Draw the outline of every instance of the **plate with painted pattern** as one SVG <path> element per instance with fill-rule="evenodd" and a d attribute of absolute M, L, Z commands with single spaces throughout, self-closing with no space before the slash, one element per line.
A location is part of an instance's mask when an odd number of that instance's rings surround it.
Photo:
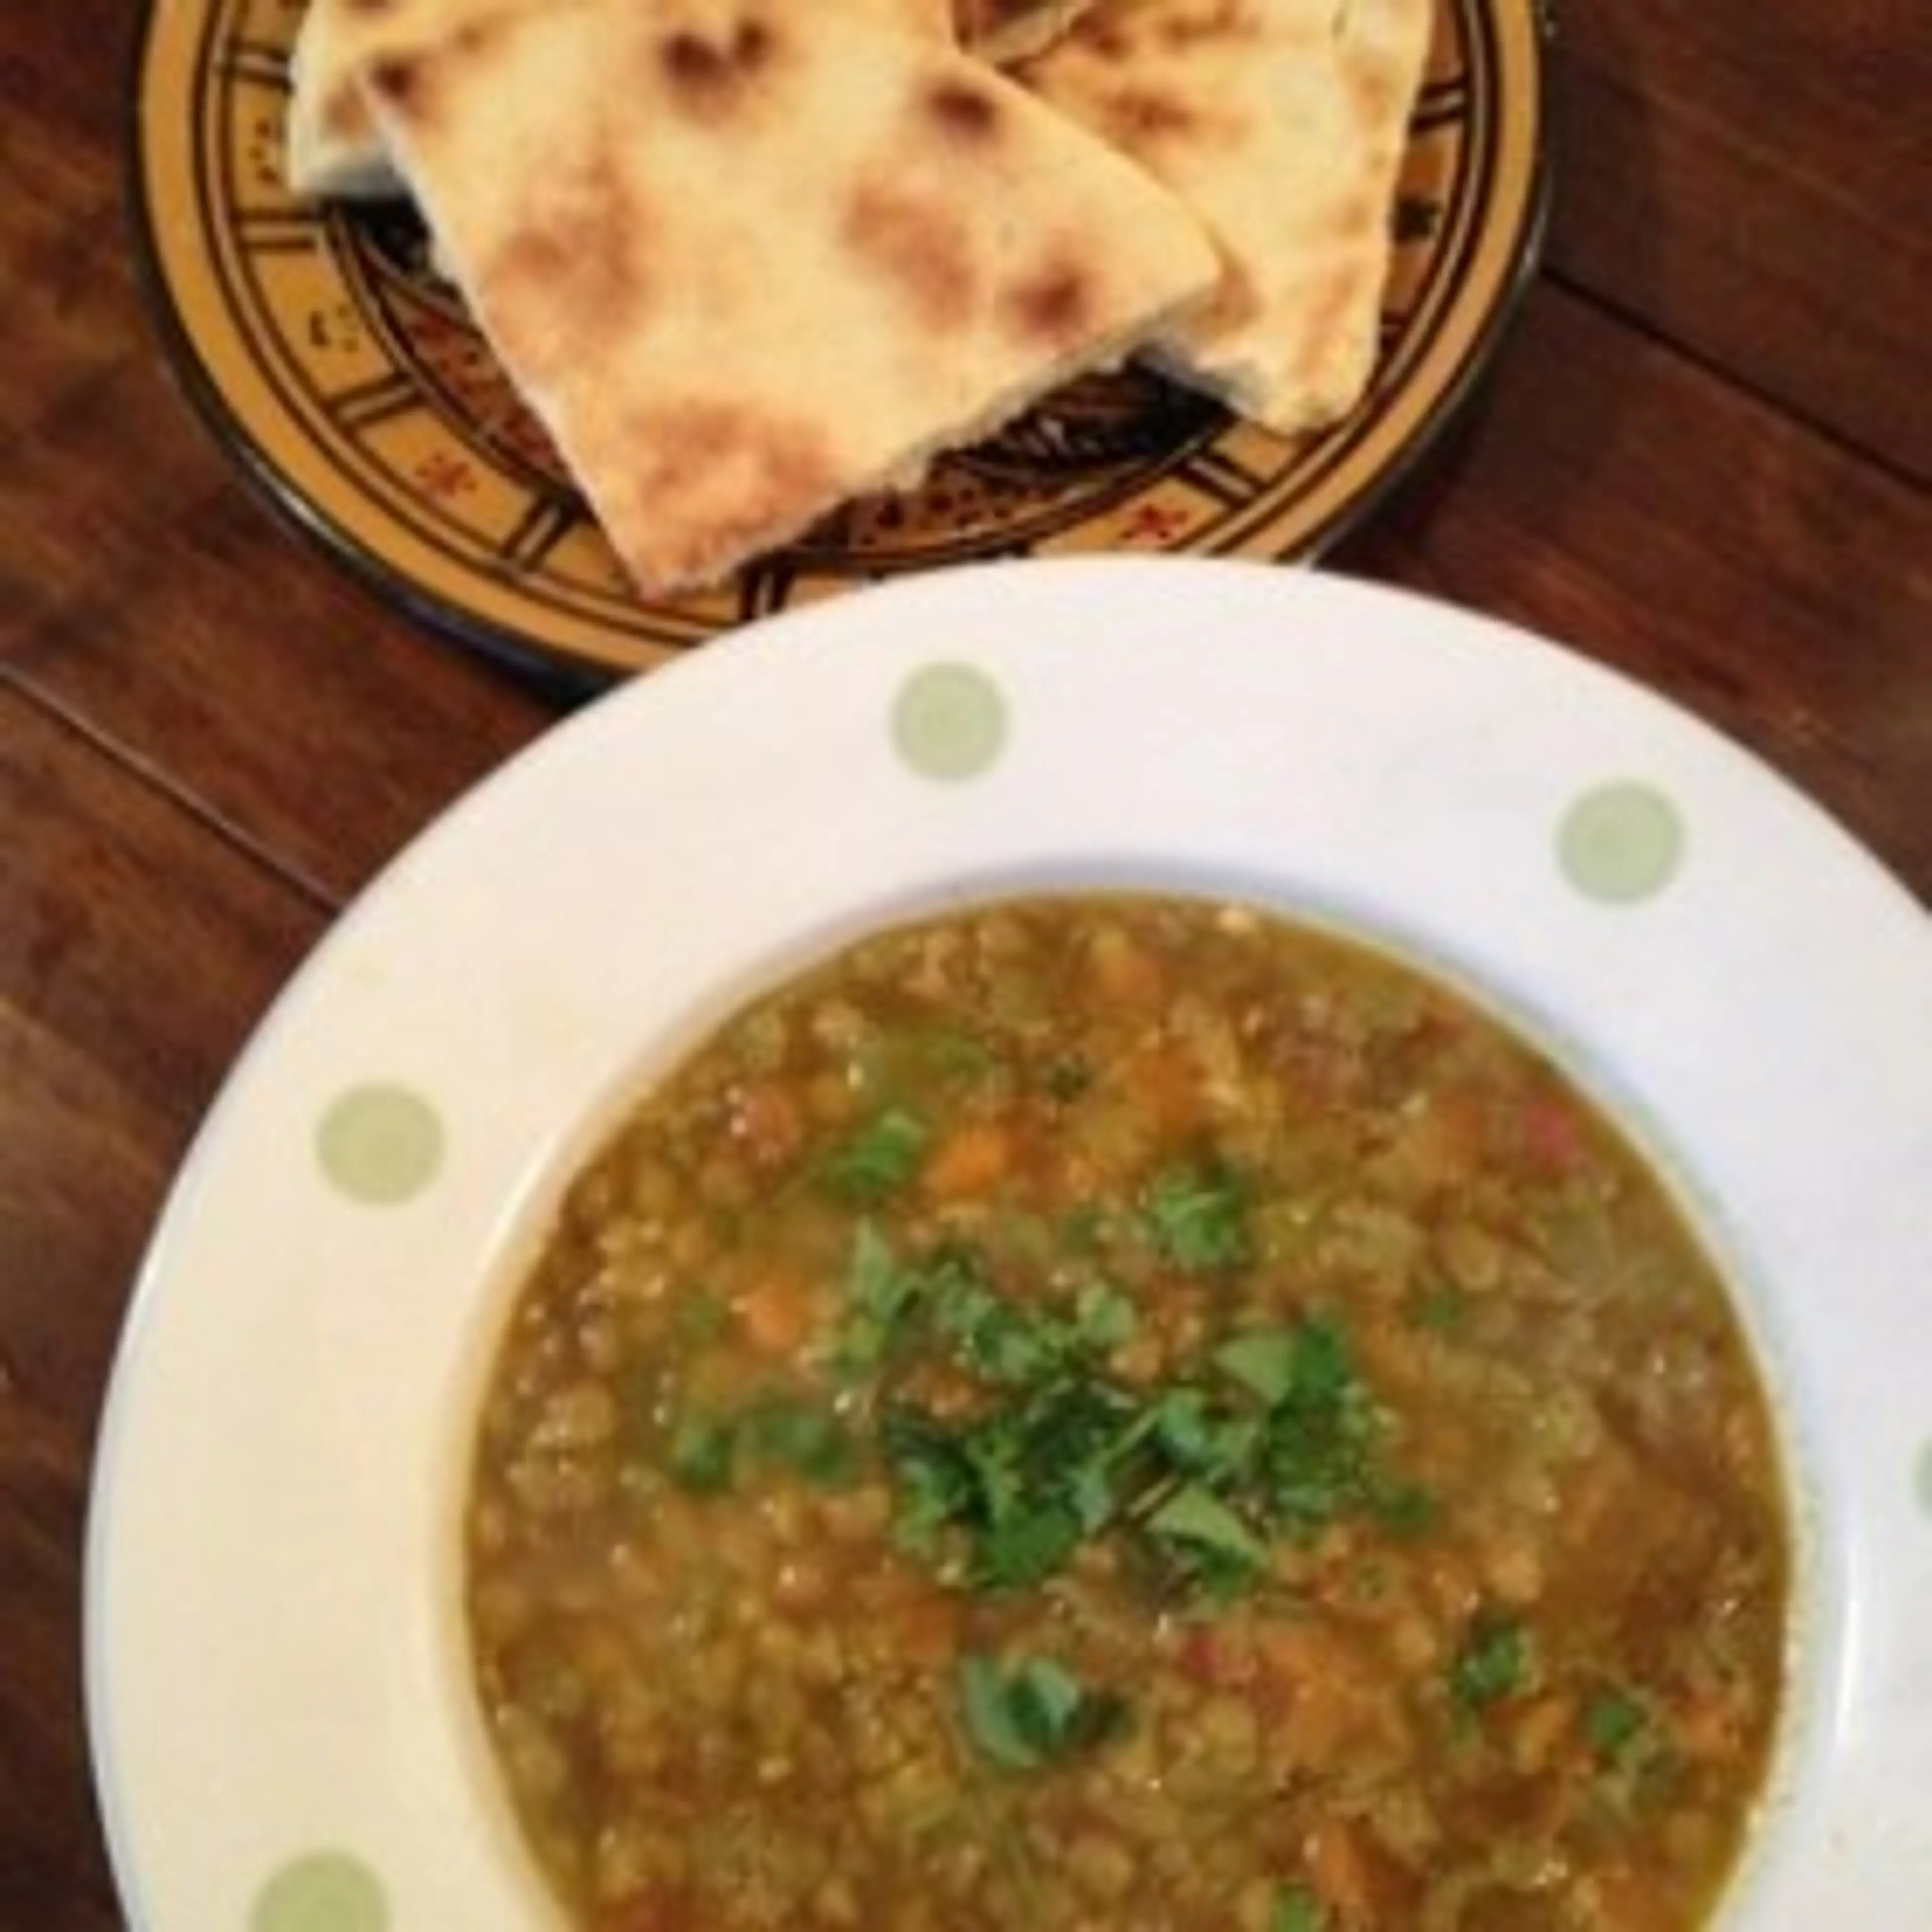
<path fill-rule="evenodd" d="M 496 1772 L 465 1623 L 463 1511 L 482 1390 L 513 1294 L 568 1178 L 637 1094 L 750 998 L 867 932 L 1012 892 L 1130 890 L 1229 897 L 1334 928 L 1412 961 L 1498 1012 L 1618 1122 L 1673 1191 L 1731 1287 L 1772 1400 L 1796 1544 L 1785 1690 L 1774 1762 L 1744 1863 L 1705 1932 L 1923 1932 L 1932 1885 L 1932 921 L 1840 827 L 1737 746 L 1634 683 L 1501 623 L 1332 574 L 1212 560 L 1100 557 L 963 566 L 754 622 L 585 706 L 460 802 L 361 897 L 275 1004 L 198 1135 L 154 1238 L 118 1353 L 95 1460 L 86 1590 L 88 1720 L 102 1810 L 129 1922 L 155 1932 L 521 1932 L 556 1923 Z"/>
<path fill-rule="evenodd" d="M 1534 260 L 1545 194 L 1545 111 L 1541 0 L 1438 0 L 1437 28 L 1392 215 L 1396 242 L 1376 374 L 1360 405 L 1330 429 L 1293 442 L 1270 435 L 1205 398 L 1136 367 L 1069 383 L 986 442 L 940 458 L 917 490 L 857 498 L 713 590 L 651 602 L 636 596 L 540 426 L 512 389 L 451 286 L 435 273 L 423 228 L 406 205 L 324 206 L 292 194 L 282 170 L 290 52 L 306 0 L 151 0 L 135 82 L 136 224 L 156 310 L 183 383 L 244 469 L 300 528 L 404 606 L 465 641 L 602 675 L 646 669 L 747 619 L 879 579 L 974 559 L 1120 550 L 1310 560 L 1372 507 L 1468 391 Z"/>

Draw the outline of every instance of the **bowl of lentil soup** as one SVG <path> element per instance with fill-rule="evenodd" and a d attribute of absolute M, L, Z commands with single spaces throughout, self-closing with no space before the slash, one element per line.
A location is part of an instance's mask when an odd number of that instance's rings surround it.
<path fill-rule="evenodd" d="M 964 571 L 782 618 L 593 706 L 464 801 L 369 892 L 279 1002 L 209 1118 L 156 1236 L 106 1415 L 88 1556 L 88 1705 L 104 1813 L 131 1918 L 154 1928 L 926 1926 L 1368 1928 L 1916 1927 L 1932 1888 L 1932 1655 L 1918 1613 L 1932 1562 L 1927 1426 L 1910 1366 L 1930 1337 L 1932 946 L 1922 911 L 1812 808 L 1708 730 L 1548 644 L 1402 596 L 1254 567 L 1116 561 Z"/>

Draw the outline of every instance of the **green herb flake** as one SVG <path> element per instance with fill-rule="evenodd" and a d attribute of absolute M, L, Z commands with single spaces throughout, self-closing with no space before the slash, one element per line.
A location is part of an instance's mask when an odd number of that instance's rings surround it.
<path fill-rule="evenodd" d="M 917 1273 L 901 1266 L 890 1244 L 873 1222 L 865 1220 L 856 1228 L 846 1276 L 844 1312 L 832 1350 L 833 1367 L 848 1378 L 862 1377 L 878 1370 L 895 1346 L 900 1324 L 922 1287 Z"/>
<path fill-rule="evenodd" d="M 980 1587 L 991 1590 L 1012 1591 L 1036 1587 L 1063 1569 L 1085 1538 L 1086 1529 L 1078 1508 L 1056 1498 L 1029 1507 L 1009 1506 L 980 1534 L 976 1551 L 972 1580 Z"/>
<path fill-rule="evenodd" d="M 1610 1689 L 1596 1694 L 1586 1706 L 1582 1717 L 1585 1734 L 1592 1747 L 1602 1756 L 1615 1762 L 1624 1760 L 1639 1748 L 1649 1728 L 1651 1721 L 1645 1706 L 1636 1697 L 1621 1690 Z"/>
<path fill-rule="evenodd" d="M 1295 1387 L 1300 1345 L 1297 1330 L 1271 1328 L 1243 1331 L 1216 1349 L 1212 1359 L 1220 1372 L 1244 1386 L 1270 1408 L 1284 1400 Z"/>
<path fill-rule="evenodd" d="M 842 1202 L 860 1207 L 876 1205 L 902 1190 L 917 1173 L 930 1137 L 924 1122 L 902 1108 L 890 1107 L 875 1115 L 857 1129 L 824 1160 L 819 1171 L 824 1183 Z"/>
<path fill-rule="evenodd" d="M 1120 1291 L 1106 1282 L 1091 1281 L 1080 1290 L 1073 1310 L 1076 1338 L 1081 1346 L 1098 1353 L 1107 1353 L 1131 1340 L 1138 1330 L 1138 1319 L 1132 1302 Z"/>
<path fill-rule="evenodd" d="M 1276 1891 L 1268 1922 L 1268 1932 L 1326 1932 L 1328 1918 L 1320 1899 L 1311 1887 L 1298 1881 L 1282 1884 Z"/>
<path fill-rule="evenodd" d="M 1211 1406 L 1204 1391 L 1189 1384 L 1176 1384 L 1162 1390 L 1150 1409 L 1152 1429 L 1163 1454 L 1182 1470 L 1195 1474 L 1220 1473 L 1239 1460 L 1230 1441 L 1228 1419 Z"/>
<path fill-rule="evenodd" d="M 1058 1324 L 1022 1310 L 965 1267 L 948 1270 L 939 1279 L 932 1303 L 934 1322 L 940 1333 L 954 1344 L 963 1366 L 989 1382 L 1006 1384 L 1030 1382 L 1056 1366 L 1066 1352 Z"/>
<path fill-rule="evenodd" d="M 1450 1664 L 1449 1683 L 1452 1696 L 1458 1708 L 1472 1714 L 1530 1689 L 1534 1676 L 1534 1657 L 1528 1632 L 1515 1618 L 1486 1613 L 1474 1620 L 1462 1646 Z"/>
<path fill-rule="evenodd" d="M 1148 1532 L 1167 1543 L 1185 1545 L 1191 1553 L 1204 1554 L 1217 1569 L 1249 1574 L 1265 1568 L 1268 1550 L 1237 1513 L 1202 1485 L 1190 1484 L 1177 1490 L 1144 1520 Z"/>
<path fill-rule="evenodd" d="M 1005 1666 L 985 1654 L 973 1654 L 962 1659 L 958 1681 L 962 1713 L 968 1736 L 982 1755 L 1004 1769 L 1036 1771 L 1094 1747 L 1116 1732 L 1126 1714 L 1124 1702 L 1111 1693 L 1088 1689 L 1066 1666 L 1052 1658 L 1030 1656 Z"/>
<path fill-rule="evenodd" d="M 1168 1168 L 1154 1177 L 1141 1201 L 1145 1227 L 1156 1250 L 1173 1265 L 1188 1273 L 1218 1274 L 1241 1268 L 1252 1258 L 1245 1189 L 1238 1177 L 1218 1163 Z"/>
<path fill-rule="evenodd" d="M 719 1493 L 730 1487 L 736 1474 L 738 1447 L 737 1432 L 730 1423 L 722 1419 L 688 1415 L 680 1419 L 672 1433 L 666 1462 L 671 1477 L 680 1486 L 698 1494 Z"/>
<path fill-rule="evenodd" d="M 879 1442 L 895 1492 L 894 1537 L 901 1547 L 929 1558 L 937 1553 L 944 1533 L 972 1513 L 979 1483 L 970 1460 L 950 1432 L 919 1409 L 895 1404 L 884 1412 L 879 1426 Z"/>
<path fill-rule="evenodd" d="M 832 1490 L 849 1485 L 857 1476 L 861 1458 L 857 1442 L 844 1422 L 822 1402 L 800 1394 L 778 1391 L 760 1398 L 744 1412 L 741 1430 L 752 1454 L 788 1470 L 818 1487 Z"/>

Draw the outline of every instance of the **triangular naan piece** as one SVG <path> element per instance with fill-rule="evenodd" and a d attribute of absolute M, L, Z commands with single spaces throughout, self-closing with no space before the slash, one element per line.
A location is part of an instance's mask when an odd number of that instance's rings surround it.
<path fill-rule="evenodd" d="M 840 20 L 784 0 L 586 0 L 478 22 L 452 39 L 376 61 L 367 83 L 384 136 L 476 316 L 511 377 L 546 424 L 640 590 L 653 596 L 712 580 L 860 491 L 914 481 L 935 452 L 976 438 L 1064 378 L 1119 358 L 1214 290 L 1220 262 L 1196 220 L 1146 173 L 1016 86 L 938 38 Z"/>
<path fill-rule="evenodd" d="M 1025 84 L 1135 158 L 1180 194 L 1204 221 L 1223 251 L 1227 273 L 1219 297 L 1161 334 L 1150 359 L 1226 398 L 1235 410 L 1286 435 L 1313 429 L 1348 412 L 1366 388 L 1377 352 L 1379 305 L 1392 256 L 1392 206 L 1411 113 L 1420 83 L 1432 24 L 1430 0 L 1102 0 L 1048 53 L 1017 71 Z"/>

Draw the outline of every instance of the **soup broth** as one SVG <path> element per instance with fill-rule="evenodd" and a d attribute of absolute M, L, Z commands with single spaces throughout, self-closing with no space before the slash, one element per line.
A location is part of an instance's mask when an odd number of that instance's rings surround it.
<path fill-rule="evenodd" d="M 575 1182 L 509 1321 L 482 1415 L 467 1516 L 467 1594 L 477 1685 L 518 1816 L 573 1923 L 595 1932 L 733 1932 L 733 1928 L 1187 1928 L 1187 1932 L 1675 1932 L 1703 1924 L 1738 1856 L 1765 1774 L 1779 1706 L 1791 1558 L 1768 1407 L 1722 1282 L 1634 1150 L 1543 1055 L 1454 992 L 1376 951 L 1239 906 L 1121 895 L 1004 902 L 871 938 L 736 1016 L 644 1100 Z"/>

